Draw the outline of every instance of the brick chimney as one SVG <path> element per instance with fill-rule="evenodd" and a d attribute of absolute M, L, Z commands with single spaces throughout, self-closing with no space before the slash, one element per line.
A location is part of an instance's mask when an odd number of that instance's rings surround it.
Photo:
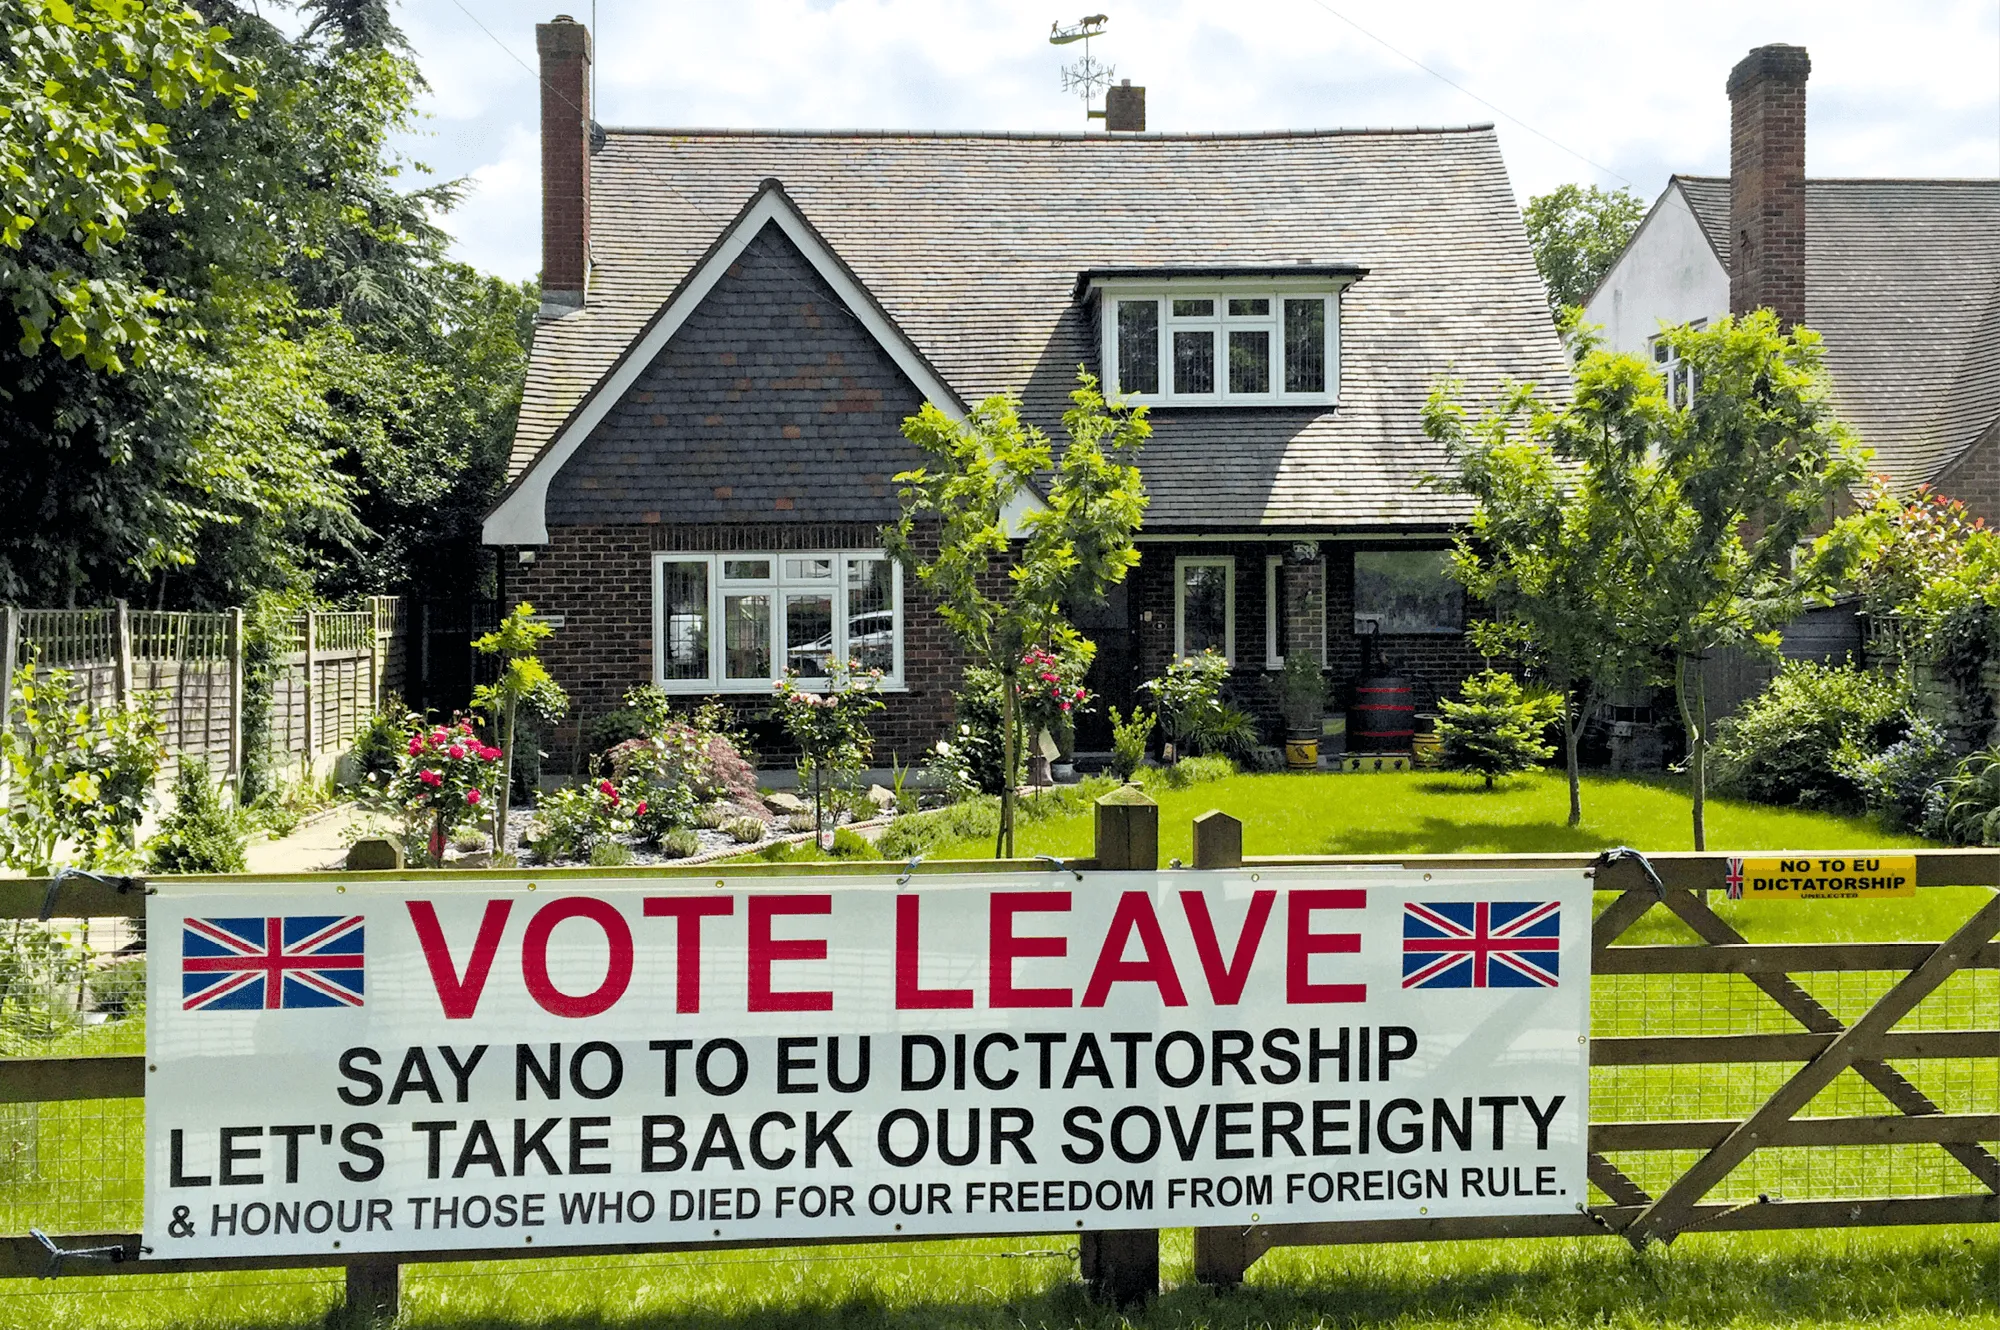
<path fill-rule="evenodd" d="M 1105 107 L 1106 131 L 1111 132 L 1144 132 L 1146 125 L 1145 97 L 1146 89 L 1142 86 L 1134 87 L 1128 79 L 1106 90 Z"/>
<path fill-rule="evenodd" d="M 1732 103 L 1731 162 L 1731 235 L 1730 307 L 1733 315 L 1767 307 L 1775 312 L 1783 331 L 1806 321 L 1806 85 L 1811 65 L 1804 47 L 1771 44 L 1752 50 L 1732 71 L 1726 87 Z"/>
<path fill-rule="evenodd" d="M 542 165 L 542 315 L 559 316 L 584 305 L 589 271 L 589 240 L 591 120 L 590 86 L 591 42 L 589 30 L 568 15 L 557 15 L 553 21 L 536 25 L 540 69 Z"/>

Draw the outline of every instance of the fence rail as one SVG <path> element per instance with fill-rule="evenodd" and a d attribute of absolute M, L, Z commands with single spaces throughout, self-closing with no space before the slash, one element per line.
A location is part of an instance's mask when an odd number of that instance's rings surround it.
<path fill-rule="evenodd" d="M 1587 1147 L 1592 1196 L 1572 1213 L 1511 1217 L 1343 1221 L 1196 1229 L 1196 1277 L 1231 1285 L 1266 1251 L 1285 1246 L 1472 1238 L 1617 1235 L 1636 1245 L 1671 1241 L 1683 1232 L 2000 1222 L 2000 850 L 1918 851 L 1920 888 L 1967 888 L 1968 914 L 1940 941 L 1751 943 L 1704 897 L 1727 873 L 1725 854 L 1653 855 L 1654 880 L 1639 863 L 1575 855 L 1242 857 L 1240 823 L 1213 812 L 1196 821 L 1195 869 L 1375 865 L 1427 870 L 1590 869 L 1600 901 L 1592 935 L 1591 1110 Z M 62 1135 L 65 1111 L 93 1115 L 82 1124 L 124 1133 L 113 1151 L 55 1162 L 100 1167 L 118 1176 L 74 1179 L 99 1202 L 54 1241 L 65 1250 L 103 1246 L 129 1255 L 119 1263 L 52 1261 L 47 1247 L 24 1231 L 0 1236 L 0 1277 L 347 1266 L 349 1298 L 393 1305 L 399 1263 L 521 1258 L 521 1250 L 191 1259 L 154 1259 L 139 1248 L 137 1134 L 146 1063 L 130 1042 L 116 1054 L 0 1059 L 0 1125 L 25 1108 L 45 1114 L 34 1127 Z M 1097 1295 L 1127 1302 L 1158 1283 L 1157 1235 L 1146 1229 L 1082 1233 L 1083 1273 Z M 1126 804 L 1099 820 L 1098 855 L 1064 865 L 1079 871 L 1157 868 L 1157 809 Z M 144 884 L 71 881 L 53 901 L 57 915 L 131 930 L 144 913 Z M 33 920 L 49 912 L 47 882 L 0 883 L 0 920 Z M 809 1244 L 646 1242 L 614 1247 L 533 1248 L 534 1257 Z M 538 870 L 538 882 L 608 877 L 714 878 L 714 868 Z M 0 1172 L 0 1205 L 22 1228 L 32 1222 L 33 1186 Z M 1039 860 L 926 863 L 923 874 L 1033 869 Z M 430 891 L 519 876 L 515 869 L 420 876 Z M 1658 920 L 1695 937 L 1692 943 L 1621 942 L 1636 926 Z M 900 864 L 816 864 L 830 878 L 898 870 Z M 798 865 L 730 865 L 732 878 L 797 874 Z M 414 880 L 410 873 L 345 874 L 346 880 Z M 1699 1082 L 1669 1079 L 1674 1068 L 1704 1067 Z"/>
<path fill-rule="evenodd" d="M 0 660 L 8 674 L 24 663 L 71 672 L 75 697 L 102 708 L 143 696 L 157 707 L 164 723 L 167 756 L 160 779 L 167 784 L 183 761 L 201 761 L 212 779 L 234 780 L 243 766 L 244 618 L 241 610 L 210 612 L 132 610 L 121 601 L 109 609 L 63 610 L 0 608 Z M 268 755 L 280 766 L 293 762 L 309 769 L 345 749 L 369 714 L 407 688 L 407 612 L 400 597 L 373 597 L 366 608 L 352 611 L 309 611 L 295 616 L 284 629 L 280 670 L 273 682 Z M 0 725 L 11 718 L 0 710 Z"/>

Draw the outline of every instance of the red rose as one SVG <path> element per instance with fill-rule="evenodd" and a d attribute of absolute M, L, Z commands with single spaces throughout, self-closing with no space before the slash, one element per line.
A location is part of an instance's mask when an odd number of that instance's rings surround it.
<path fill-rule="evenodd" d="M 481 793 L 479 789 L 473 788 L 466 791 L 466 800 L 469 804 L 476 805 L 481 802 Z"/>
<path fill-rule="evenodd" d="M 635 816 L 644 816 L 647 810 L 647 802 L 642 800 L 636 805 L 635 812 Z"/>
<path fill-rule="evenodd" d="M 419 777 L 420 781 L 427 786 L 434 787 L 441 785 L 443 778 L 439 772 L 427 769 L 420 772 Z"/>
<path fill-rule="evenodd" d="M 454 760 L 459 760 L 464 758 L 466 754 L 466 750 L 463 745 L 457 744 L 453 744 L 448 750 L 448 756 Z"/>

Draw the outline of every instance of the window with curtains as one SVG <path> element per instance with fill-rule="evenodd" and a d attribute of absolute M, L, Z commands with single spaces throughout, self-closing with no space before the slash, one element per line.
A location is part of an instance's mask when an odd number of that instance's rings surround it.
<path fill-rule="evenodd" d="M 882 670 L 886 687 L 901 686 L 903 632 L 900 569 L 880 551 L 789 551 L 739 554 L 660 553 L 655 555 L 655 676 L 661 687 L 672 692 L 764 692 L 790 668 L 805 682 L 825 681 L 840 660 L 855 660 L 861 668 Z"/>

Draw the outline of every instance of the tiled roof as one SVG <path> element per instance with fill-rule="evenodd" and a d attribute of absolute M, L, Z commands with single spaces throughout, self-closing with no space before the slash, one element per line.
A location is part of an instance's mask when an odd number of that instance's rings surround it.
<path fill-rule="evenodd" d="M 1932 478 L 2000 419 L 2000 180 L 1807 180 L 1807 323 L 1823 335 L 1836 406 L 1865 444 L 1875 450 L 1875 468 L 1908 485 Z M 1676 183 L 1726 266 L 1729 259 L 1730 182 L 1724 178 L 1675 176 Z"/>
<path fill-rule="evenodd" d="M 1052 430 L 1078 365 L 1097 360 L 1090 318 L 1074 297 L 1079 274 L 1093 268 L 1352 264 L 1369 274 L 1344 297 L 1341 400 L 1338 408 L 1159 409 L 1143 465 L 1152 498 L 1148 527 L 1439 525 L 1464 518 L 1465 504 L 1419 484 L 1443 459 L 1422 434 L 1419 410 L 1435 381 L 1454 374 L 1476 401 L 1510 378 L 1566 386 L 1566 369 L 1494 136 L 1487 126 L 1459 129 L 1191 136 L 1017 135 L 611 130 L 593 163 L 592 280 L 586 308 L 538 327 L 509 475 L 521 472 L 764 180 L 773 177 L 949 385 L 968 402 L 1005 389 L 1021 394 L 1031 416 Z"/>

